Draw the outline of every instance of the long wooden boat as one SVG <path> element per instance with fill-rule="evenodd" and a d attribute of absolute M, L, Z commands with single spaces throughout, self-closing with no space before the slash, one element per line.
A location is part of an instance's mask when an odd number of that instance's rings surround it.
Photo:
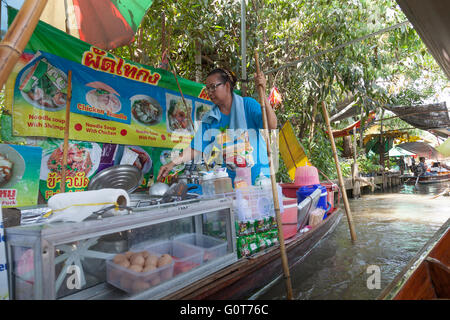
<path fill-rule="evenodd" d="M 237 262 L 199 281 L 163 298 L 164 299 L 181 299 L 204 300 L 213 299 L 217 300 L 232 299 L 246 299 L 283 275 L 281 262 L 279 245 L 269 248 L 252 256 L 238 260 Z M 332 232 L 339 222 L 342 216 L 342 212 L 339 208 L 335 208 L 322 222 L 306 233 L 298 234 L 289 239 L 285 240 L 285 244 L 290 268 L 302 260 L 318 242 Z"/>
<path fill-rule="evenodd" d="M 418 176 L 412 176 L 408 178 L 405 182 L 405 183 L 410 184 L 415 184 L 416 182 L 420 184 L 425 184 L 440 183 L 450 181 L 450 172 L 448 173 L 440 173 L 437 175 L 429 175 L 417 177 Z"/>
<path fill-rule="evenodd" d="M 382 292 L 377 299 L 396 300 L 421 300 L 444 299 L 450 299 L 450 218 L 433 236 L 417 254 Z"/>

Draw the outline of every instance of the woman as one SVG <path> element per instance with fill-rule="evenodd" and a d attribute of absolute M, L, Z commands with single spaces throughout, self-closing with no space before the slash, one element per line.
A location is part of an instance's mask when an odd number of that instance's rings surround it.
<path fill-rule="evenodd" d="M 248 133 L 249 141 L 253 150 L 252 184 L 261 172 L 266 175 L 269 175 L 269 169 L 267 157 L 266 143 L 262 138 L 259 130 L 263 128 L 262 112 L 260 104 L 254 99 L 250 97 L 242 97 L 233 92 L 237 79 L 233 73 L 223 68 L 218 68 L 211 71 L 206 78 L 206 89 L 209 97 L 215 105 L 211 110 L 203 116 L 201 123 L 189 147 L 185 148 L 181 154 L 169 163 L 161 167 L 157 179 L 160 180 L 165 178 L 173 168 L 176 165 L 196 159 L 204 153 L 210 152 L 214 145 L 218 136 L 226 130 L 233 136 L 240 136 L 244 131 Z M 267 118 L 269 129 L 277 129 L 277 119 L 274 110 L 268 107 Z M 255 75 L 255 82 L 256 86 L 261 85 L 266 92 L 266 80 L 263 74 L 259 76 Z M 235 172 L 228 167 L 228 173 L 234 182 Z M 270 105 L 267 100 L 266 105 Z"/>

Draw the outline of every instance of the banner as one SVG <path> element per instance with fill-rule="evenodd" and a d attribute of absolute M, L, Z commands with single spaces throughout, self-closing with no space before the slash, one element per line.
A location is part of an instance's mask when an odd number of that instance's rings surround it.
<path fill-rule="evenodd" d="M 5 241 L 5 232 L 3 222 L 3 217 L 2 208 L 0 204 L 0 261 L 0 300 L 9 300 L 8 271 L 8 266 L 6 254 Z"/>
<path fill-rule="evenodd" d="M 187 105 L 182 100 L 177 84 L 172 73 L 136 63 L 120 58 L 73 37 L 40 21 L 26 48 L 27 52 L 23 54 L 10 76 L 6 86 L 6 108 L 13 116 L 13 135 L 22 136 L 44 136 L 58 138 L 64 138 L 65 118 L 65 107 L 67 72 L 72 69 L 72 82 L 73 94 L 70 107 L 71 111 L 69 137 L 73 139 L 105 143 L 124 144 L 170 148 L 175 147 L 181 149 L 188 145 L 196 128 L 196 122 L 212 107 L 205 90 L 205 86 L 189 80 L 178 78 Z M 9 8 L 9 19 L 14 16 L 15 10 Z"/>
<path fill-rule="evenodd" d="M 39 173 L 40 162 L 35 160 L 41 159 L 42 153 L 42 149 L 38 147 L 19 145 L 0 144 L 0 202 L 3 208 L 29 206 L 36 205 L 38 201 Z"/>

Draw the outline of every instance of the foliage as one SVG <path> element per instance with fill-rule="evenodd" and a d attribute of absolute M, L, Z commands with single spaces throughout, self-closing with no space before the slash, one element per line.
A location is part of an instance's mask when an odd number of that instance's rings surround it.
<path fill-rule="evenodd" d="M 249 0 L 246 13 L 247 75 L 255 73 L 254 53 L 258 51 L 262 70 L 267 71 L 268 87 L 277 86 L 283 94 L 283 104 L 276 112 L 280 125 L 289 120 L 306 149 L 311 162 L 329 177 L 335 176 L 332 154 L 321 112 L 321 103 L 325 102 L 329 112 L 333 112 L 344 98 L 352 98 L 363 115 L 387 105 L 400 105 L 419 104 L 431 97 L 447 83 L 446 78 L 412 27 L 408 24 L 324 54 L 316 54 L 358 38 L 407 20 L 394 0 L 376 0 L 353 1 L 327 0 L 310 1 L 292 0 Z M 199 70 L 202 80 L 210 69 L 217 66 L 229 67 L 239 76 L 241 60 L 240 1 L 224 0 L 155 0 L 143 21 L 135 42 L 128 46 L 116 49 L 115 53 L 127 58 L 157 67 L 161 61 L 162 47 L 162 22 L 164 16 L 170 57 L 180 76 L 195 80 Z M 400 119 L 385 122 L 386 128 L 398 128 L 407 126 Z M 253 83 L 248 81 L 248 95 L 256 96 Z M 288 173 L 280 169 L 278 177 L 286 177 Z M 195 63 L 195 56 L 201 56 L 201 66 Z M 281 68 L 292 61 L 291 68 Z M 341 122 L 339 126 L 345 126 L 348 122 Z"/>

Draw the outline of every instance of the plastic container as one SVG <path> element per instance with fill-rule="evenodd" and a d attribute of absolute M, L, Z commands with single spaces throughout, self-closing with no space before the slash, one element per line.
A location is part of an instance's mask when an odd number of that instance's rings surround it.
<path fill-rule="evenodd" d="M 174 260 L 173 277 L 181 273 L 186 272 L 202 264 L 203 261 L 204 251 L 202 248 L 197 247 L 184 243 L 173 240 L 169 241 L 164 241 L 160 242 L 147 246 L 147 251 L 157 254 L 168 254 L 172 256 Z"/>
<path fill-rule="evenodd" d="M 237 178 L 244 180 L 249 187 L 252 186 L 252 182 L 251 169 L 250 167 L 237 167 L 236 170 L 236 177 L 235 181 L 239 179 Z M 236 186 L 236 181 L 235 184 Z"/>
<path fill-rule="evenodd" d="M 106 276 L 107 282 L 120 289 L 129 293 L 134 294 L 148 289 L 172 278 L 174 270 L 174 261 L 170 264 L 163 266 L 147 272 L 136 272 L 115 263 L 111 260 L 106 261 Z M 161 253 L 156 255 L 160 257 Z M 135 250 L 138 251 L 144 251 L 142 250 Z M 144 250 L 149 252 L 149 250 Z"/>
<path fill-rule="evenodd" d="M 222 170 L 220 170 L 215 173 L 216 177 L 214 181 L 215 193 L 216 194 L 220 194 L 233 192 L 232 184 L 231 179 L 228 175 L 226 171 Z"/>
<path fill-rule="evenodd" d="M 281 215 L 283 234 L 285 240 L 290 238 L 294 236 L 297 232 L 297 222 L 298 216 L 297 207 L 297 203 L 295 199 L 291 199 L 293 200 L 284 200 L 283 203 L 284 207 L 284 211 Z"/>
<path fill-rule="evenodd" d="M 315 184 L 317 185 L 304 186 L 300 187 L 296 193 L 297 195 L 297 202 L 299 203 L 303 201 L 306 197 L 310 195 L 318 188 L 322 191 L 321 195 L 318 202 L 317 207 L 326 210 L 327 208 L 327 192 L 326 187 L 319 184 Z"/>
<path fill-rule="evenodd" d="M 313 166 L 301 166 L 296 169 L 295 177 L 294 181 L 294 185 L 298 186 L 302 186 L 315 185 L 320 184 L 320 182 L 317 168 Z"/>
<path fill-rule="evenodd" d="M 202 185 L 201 183 L 202 188 L 202 192 L 204 196 L 211 196 L 215 195 L 215 180 L 216 176 L 215 176 L 214 172 L 209 172 L 205 174 L 202 179 Z"/>
<path fill-rule="evenodd" d="M 260 174 L 255 180 L 255 186 L 267 187 L 267 186 L 271 187 L 271 179 L 266 176 L 262 173 L 260 173 Z"/>
<path fill-rule="evenodd" d="M 338 189 L 337 185 L 333 183 L 321 183 L 321 185 L 325 186 L 327 191 L 327 202 L 329 202 L 331 206 L 330 207 L 330 211 L 333 211 L 334 209 L 334 194 Z"/>
<path fill-rule="evenodd" d="M 282 193 L 285 197 L 290 198 L 297 198 L 297 197 L 296 193 L 299 188 L 299 186 L 295 185 L 292 183 L 282 183 L 280 185 L 282 189 Z"/>
<path fill-rule="evenodd" d="M 198 247 L 202 248 L 204 251 L 203 260 L 204 262 L 226 255 L 227 251 L 227 242 L 223 241 L 219 239 L 201 234 L 192 233 L 190 234 L 186 234 L 174 237 L 174 241 L 177 241 L 188 244 Z"/>
<path fill-rule="evenodd" d="M 267 189 L 262 189 L 257 187 L 251 186 L 253 187 L 243 188 L 236 190 L 236 198 L 238 217 L 248 219 L 260 219 L 266 217 L 275 215 L 273 202 L 273 198 L 272 191 Z"/>

